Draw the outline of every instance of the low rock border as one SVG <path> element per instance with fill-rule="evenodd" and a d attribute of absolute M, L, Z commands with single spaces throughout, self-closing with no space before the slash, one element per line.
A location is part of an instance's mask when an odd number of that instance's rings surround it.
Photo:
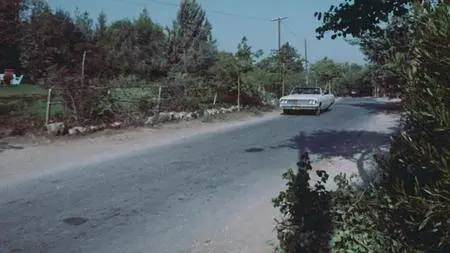
<path fill-rule="evenodd" d="M 198 119 L 202 117 L 212 117 L 218 115 L 226 114 L 239 111 L 239 106 L 230 106 L 232 107 L 211 108 L 203 111 L 187 112 L 160 112 L 157 117 L 153 116 L 149 117 L 144 121 L 144 125 L 148 126 L 152 126 L 160 124 L 183 121 L 189 121 Z M 66 135 L 73 136 L 89 134 L 109 128 L 116 129 L 124 127 L 126 125 L 122 122 L 115 122 L 111 124 L 107 124 L 84 126 L 75 126 L 69 127 L 63 122 L 56 122 L 46 125 L 47 134 L 54 136 L 62 136 Z"/>

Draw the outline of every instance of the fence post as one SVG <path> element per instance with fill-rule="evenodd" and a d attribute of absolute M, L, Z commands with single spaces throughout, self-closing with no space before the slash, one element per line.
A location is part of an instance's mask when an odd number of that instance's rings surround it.
<path fill-rule="evenodd" d="M 51 108 L 51 102 L 52 88 L 49 88 L 48 91 L 46 107 L 45 124 L 46 127 L 49 124 Z"/>
<path fill-rule="evenodd" d="M 240 111 L 241 106 L 240 95 L 241 91 L 241 87 L 240 72 L 238 75 L 238 85 L 237 89 L 238 87 L 237 94 L 237 101 L 238 111 Z"/>
<path fill-rule="evenodd" d="M 160 114 L 161 99 L 162 88 L 161 84 L 158 88 L 158 92 L 157 101 L 154 112 L 154 124 L 160 123 L 159 122 L 159 112 Z"/>

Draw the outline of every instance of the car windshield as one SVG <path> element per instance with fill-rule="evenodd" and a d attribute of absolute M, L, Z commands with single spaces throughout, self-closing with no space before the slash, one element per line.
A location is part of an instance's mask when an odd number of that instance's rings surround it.
<path fill-rule="evenodd" d="M 297 87 L 292 90 L 291 94 L 321 94 L 320 89 L 321 88 L 309 88 Z"/>

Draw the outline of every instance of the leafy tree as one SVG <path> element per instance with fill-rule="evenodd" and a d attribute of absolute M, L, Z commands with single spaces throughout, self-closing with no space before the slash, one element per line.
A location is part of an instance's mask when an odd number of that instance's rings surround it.
<path fill-rule="evenodd" d="M 230 90 L 234 89 L 237 81 L 238 75 L 238 65 L 236 57 L 231 53 L 222 51 L 217 54 L 217 62 L 210 71 L 214 77 L 214 82 L 217 86 L 217 88 L 224 90 Z"/>
<path fill-rule="evenodd" d="M 280 54 L 281 62 L 284 66 L 283 69 L 287 72 L 296 72 L 298 73 L 304 71 L 303 63 L 304 61 L 296 49 L 293 47 L 287 42 L 280 48 Z"/>
<path fill-rule="evenodd" d="M 391 61 L 398 55 L 403 54 L 408 54 L 409 50 L 410 34 L 411 29 L 408 14 L 401 17 L 392 18 L 386 27 L 383 33 L 376 36 L 369 36 L 365 35 L 358 40 L 361 50 L 366 56 L 369 61 L 378 67 L 375 69 L 374 76 L 376 76 L 378 84 L 390 93 L 399 92 L 405 87 L 405 80 L 401 75 L 395 61 Z"/>
<path fill-rule="evenodd" d="M 450 17 L 449 3 L 443 2 L 434 8 L 416 6 L 413 10 L 412 24 L 414 28 L 409 45 L 415 49 L 403 59 L 402 71 L 406 79 L 405 107 L 407 112 L 404 118 L 404 132 L 395 138 L 391 146 L 391 154 L 390 163 L 384 169 L 383 185 L 391 197 L 394 208 L 387 211 L 393 221 L 387 227 L 399 229 L 397 231 L 414 251 L 421 252 L 447 252 L 450 248 L 450 221 L 448 215 L 450 208 L 450 170 L 449 166 L 450 156 L 450 147 L 448 143 L 450 122 L 448 117 L 450 107 L 448 85 L 450 78 L 448 70 L 450 63 L 450 53 L 448 41 L 450 37 L 450 26 L 448 21 Z"/>
<path fill-rule="evenodd" d="M 83 61 L 83 55 L 88 52 L 92 59 L 96 59 L 97 50 L 94 43 L 89 38 L 75 23 L 68 13 L 62 10 L 52 11 L 47 4 L 41 3 L 32 7 L 30 18 L 24 22 L 24 32 L 27 34 L 22 41 L 22 48 L 21 61 L 23 65 L 27 70 L 27 74 L 36 82 L 47 87 L 56 87 L 60 90 L 60 95 L 66 103 L 68 109 L 72 111 L 73 120 L 80 121 L 91 117 L 96 103 L 101 95 L 94 92 L 88 88 L 98 79 L 100 70 L 103 65 L 91 60 Z"/>
<path fill-rule="evenodd" d="M 310 78 L 314 81 L 316 81 L 319 86 L 325 88 L 326 85 L 332 84 L 340 77 L 342 72 L 341 71 L 342 68 L 331 59 L 327 57 L 325 57 L 310 65 L 310 70 L 312 78 Z"/>
<path fill-rule="evenodd" d="M 21 61 L 23 66 L 28 69 L 27 73 L 36 81 L 40 79 L 50 78 L 51 72 L 63 68 L 67 68 L 71 71 L 75 70 L 79 73 L 83 52 L 87 47 L 87 43 L 86 38 L 81 30 L 75 25 L 67 12 L 59 10 L 54 13 L 47 4 L 41 4 L 33 7 L 31 15 L 23 31 L 28 35 L 22 40 L 22 50 Z"/>
<path fill-rule="evenodd" d="M 357 38 L 366 35 L 378 35 L 383 33 L 383 27 L 389 20 L 392 16 L 396 17 L 400 17 L 408 13 L 412 3 L 419 1 L 411 0 L 386 0 L 384 1 L 360 0 L 353 1 L 349 0 L 345 0 L 344 2 L 337 5 L 338 6 L 333 5 L 326 11 L 313 13 L 318 20 L 322 21 L 322 25 L 316 29 L 317 37 L 320 39 L 324 37 L 326 32 L 332 32 L 331 38 L 334 39 L 338 37 L 350 35 Z"/>
<path fill-rule="evenodd" d="M 127 75 L 135 74 L 150 79 L 164 75 L 164 71 L 166 63 L 164 58 L 165 44 L 165 36 L 162 27 L 152 22 L 146 9 L 144 9 L 137 20 L 133 21 L 129 20 L 121 20 L 113 23 L 106 29 L 104 49 L 108 52 L 106 59 L 107 62 L 110 62 L 115 72 Z"/>
<path fill-rule="evenodd" d="M 254 52 L 251 46 L 248 44 L 248 40 L 246 36 L 243 36 L 240 42 L 237 47 L 237 51 L 235 52 L 235 56 L 237 60 L 239 68 L 242 73 L 246 73 L 248 71 L 253 70 L 255 66 L 256 58 L 260 57 L 262 55 L 262 51 L 260 50 Z"/>
<path fill-rule="evenodd" d="M 0 5 L 0 72 L 3 73 L 3 68 L 20 68 L 20 63 L 19 59 L 20 55 L 20 18 L 23 6 L 20 0 L 2 0 L 2 3 Z"/>
<path fill-rule="evenodd" d="M 285 91 L 290 91 L 293 87 L 305 82 L 306 73 L 304 71 L 303 63 L 304 61 L 298 52 L 298 50 L 288 43 L 281 46 L 280 55 L 274 53 L 262 59 L 257 63 L 257 67 L 261 69 L 270 74 L 271 75 L 265 75 L 270 81 L 265 82 L 265 88 L 270 92 L 281 95 L 280 72 L 280 56 L 282 60 L 282 73 L 285 86 Z"/>
<path fill-rule="evenodd" d="M 81 13 L 77 7 L 75 14 L 74 22 L 78 29 L 86 36 L 86 40 L 92 40 L 94 35 L 94 32 L 93 21 L 90 17 L 88 12 L 86 11 L 85 11 Z"/>
<path fill-rule="evenodd" d="M 259 61 L 256 65 L 257 67 L 262 69 L 268 72 L 273 73 L 278 73 L 279 71 L 279 65 L 277 55 L 274 53 L 273 53 L 265 57 Z"/>
<path fill-rule="evenodd" d="M 256 66 L 255 65 L 256 59 L 263 54 L 262 50 L 253 51 L 252 46 L 248 45 L 248 40 L 246 36 L 243 36 L 237 47 L 237 51 L 235 52 L 235 56 L 237 64 L 238 74 L 237 86 L 238 92 L 238 97 L 240 97 L 241 90 L 245 91 L 245 93 L 249 93 L 258 94 L 258 90 L 261 90 L 261 84 L 257 83 L 250 83 L 248 79 L 244 81 L 245 75 L 247 73 L 254 70 Z"/>
<path fill-rule="evenodd" d="M 95 32 L 97 37 L 97 39 L 102 40 L 105 36 L 107 29 L 107 19 L 106 14 L 102 11 L 101 11 L 97 19 L 97 23 L 95 28 Z"/>
<path fill-rule="evenodd" d="M 182 0 L 178 11 L 176 19 L 173 23 L 172 29 L 168 29 L 169 36 L 168 41 L 167 55 L 171 71 L 174 72 L 188 73 L 198 75 L 207 75 L 208 69 L 214 65 L 216 59 L 217 51 L 215 41 L 212 37 L 212 26 L 206 17 L 206 13 L 197 2 L 196 0 Z"/>

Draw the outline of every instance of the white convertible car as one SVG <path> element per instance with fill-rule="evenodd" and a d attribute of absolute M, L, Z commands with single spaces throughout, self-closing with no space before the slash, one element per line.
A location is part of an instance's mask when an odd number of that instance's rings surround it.
<path fill-rule="evenodd" d="M 284 96 L 280 98 L 280 106 L 284 113 L 288 114 L 294 111 L 314 111 L 318 115 L 323 111 L 329 109 L 335 103 L 335 99 L 334 95 L 327 91 L 321 88 L 305 87 L 297 87 L 292 90 L 291 95 Z"/>

